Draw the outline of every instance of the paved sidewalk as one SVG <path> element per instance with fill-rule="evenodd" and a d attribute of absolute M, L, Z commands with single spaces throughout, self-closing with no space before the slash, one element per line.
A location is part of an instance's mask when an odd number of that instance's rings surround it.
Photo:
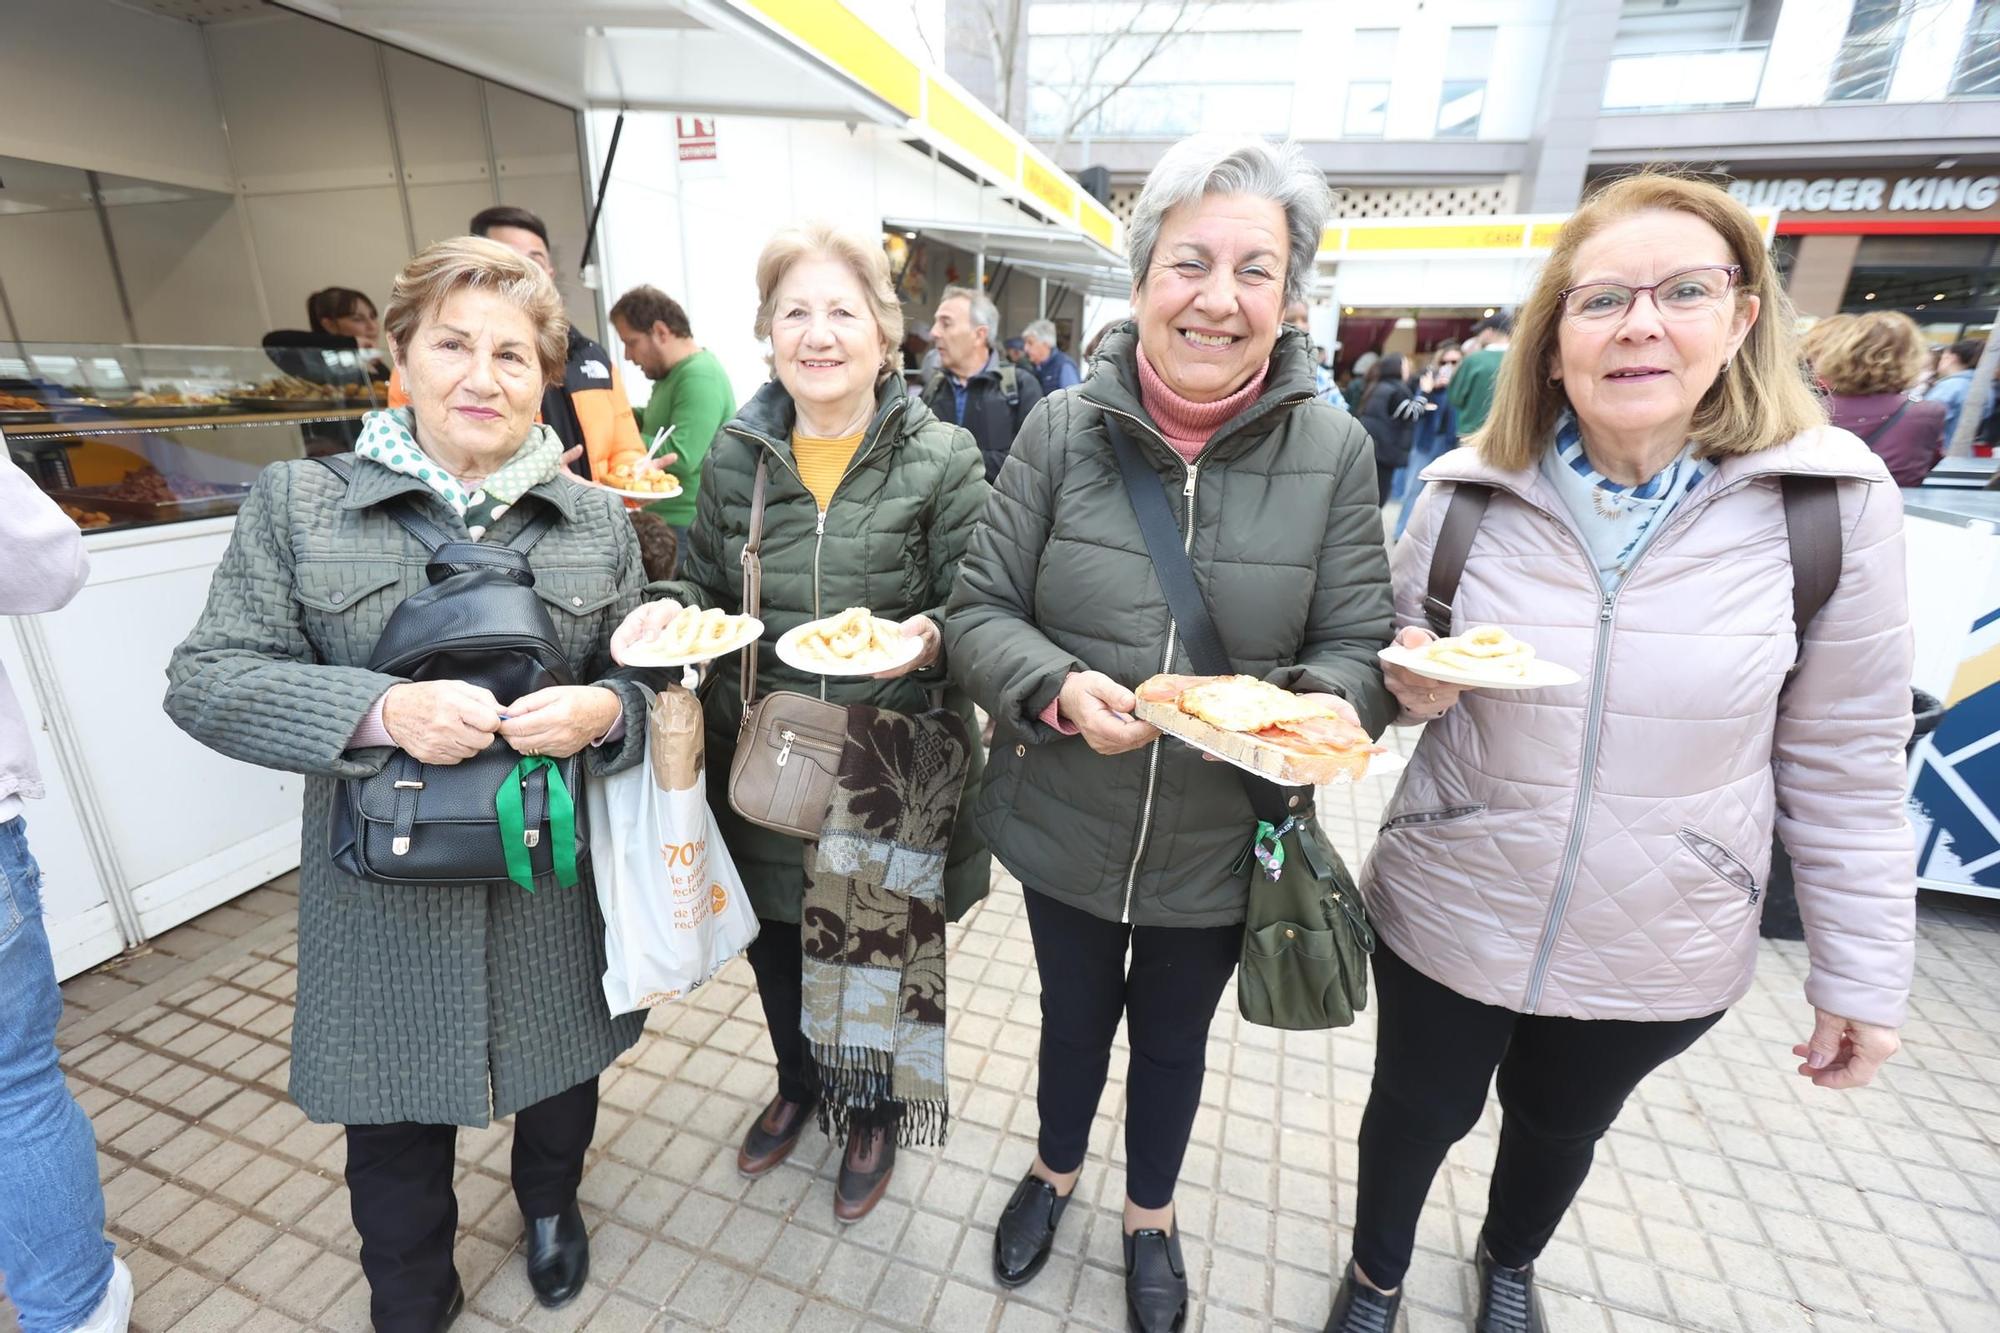
<path fill-rule="evenodd" d="M 942 1151 L 905 1151 L 888 1199 L 863 1224 L 842 1230 L 830 1216 L 836 1155 L 815 1130 L 785 1167 L 753 1184 L 734 1172 L 736 1142 L 775 1084 L 748 967 L 738 961 L 685 1004 L 655 1012 L 645 1040 L 603 1079 L 604 1109 L 582 1196 L 594 1236 L 592 1285 L 573 1307 L 550 1315 L 535 1308 L 519 1255 L 520 1221 L 507 1187 L 508 1126 L 461 1134 L 459 1264 L 471 1301 L 456 1330 L 943 1330 L 970 1333 L 1122 1329 L 1122 1056 L 1114 1064 L 1077 1205 L 1067 1214 L 1053 1262 L 1029 1288 L 1003 1296 L 990 1277 L 991 1224 L 1033 1153 L 1037 983 L 1018 887 L 1004 878 L 951 937 L 951 1051 L 955 1129 Z M 1755 989 L 1705 1041 L 1641 1088 L 1607 1141 L 1592 1180 L 1540 1266 L 1558 1331 L 2000 1330 L 2000 902 L 1928 898 L 1922 908 L 1918 982 L 1904 1052 L 1878 1088 L 1840 1096 L 1797 1079 L 1788 1047 L 1807 1032 L 1803 946 L 1765 944 Z M 137 1279 L 139 1333 L 367 1329 L 366 1302 L 342 1181 L 341 1129 L 307 1123 L 284 1097 L 295 974 L 294 916 L 270 891 L 203 955 L 144 985 L 82 978 L 63 1040 L 73 1086 L 97 1125 L 112 1230 Z M 1212 1030 L 1209 1077 L 1178 1201 L 1196 1306 L 1191 1329 L 1320 1329 L 1352 1213 L 1356 1134 L 1372 1064 L 1372 1017 L 1339 1034 L 1281 1034 L 1238 1022 L 1229 995 Z M 1453 1154 L 1425 1215 L 1406 1305 L 1410 1333 L 1469 1327 L 1470 1265 L 1498 1119 L 1492 1112 Z M 1375 779 L 1323 803 L 1329 827 L 1357 860 L 1392 783 Z"/>

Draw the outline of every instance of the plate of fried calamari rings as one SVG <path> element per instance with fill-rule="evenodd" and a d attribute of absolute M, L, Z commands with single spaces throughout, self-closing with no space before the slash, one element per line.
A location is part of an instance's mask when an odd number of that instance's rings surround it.
<path fill-rule="evenodd" d="M 659 633 L 627 646 L 619 659 L 626 665 L 649 668 L 684 667 L 706 662 L 748 646 L 761 636 L 764 627 L 760 620 L 714 608 L 703 610 L 689 608 L 674 617 Z"/>
<path fill-rule="evenodd" d="M 906 665 L 923 652 L 923 639 L 905 635 L 897 622 L 876 618 L 865 608 L 849 608 L 840 614 L 795 627 L 780 637 L 775 648 L 780 660 L 804 673 L 832 676 L 870 676 Z"/>

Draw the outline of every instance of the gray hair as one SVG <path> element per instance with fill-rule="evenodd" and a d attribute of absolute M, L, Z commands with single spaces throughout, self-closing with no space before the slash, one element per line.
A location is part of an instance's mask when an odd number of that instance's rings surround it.
<path fill-rule="evenodd" d="M 1042 342 L 1051 348 L 1058 347 L 1058 333 L 1053 321 L 1046 319 L 1039 319 L 1026 326 L 1021 336 L 1025 339 L 1032 338 Z"/>
<path fill-rule="evenodd" d="M 1286 214 L 1289 242 L 1284 291 L 1286 303 L 1305 301 L 1311 289 L 1314 263 L 1334 201 L 1325 177 L 1296 142 L 1275 143 L 1256 137 L 1197 136 L 1182 140 L 1167 151 L 1149 175 L 1128 224 L 1128 258 L 1136 287 L 1143 287 L 1166 214 L 1178 206 L 1214 194 L 1243 194 L 1277 201 Z"/>
<path fill-rule="evenodd" d="M 1001 343 L 999 314 L 993 301 L 981 291 L 961 286 L 954 285 L 946 287 L 940 297 L 939 306 L 954 298 L 964 298 L 967 302 L 972 323 L 986 331 L 989 350 L 997 350 Z"/>

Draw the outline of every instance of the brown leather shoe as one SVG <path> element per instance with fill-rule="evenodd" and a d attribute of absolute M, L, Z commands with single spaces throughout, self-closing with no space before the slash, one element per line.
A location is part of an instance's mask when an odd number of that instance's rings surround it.
<path fill-rule="evenodd" d="M 896 1139 L 893 1127 L 873 1126 L 856 1126 L 850 1132 L 837 1181 L 834 1214 L 839 1223 L 852 1224 L 867 1216 L 883 1197 L 893 1175 L 896 1153 Z"/>
<path fill-rule="evenodd" d="M 816 1099 L 803 1103 L 790 1102 L 778 1094 L 751 1124 L 740 1147 L 737 1162 L 739 1172 L 747 1177 L 755 1178 L 767 1173 L 784 1161 L 794 1149 L 805 1127 L 811 1120 L 817 1103 Z"/>

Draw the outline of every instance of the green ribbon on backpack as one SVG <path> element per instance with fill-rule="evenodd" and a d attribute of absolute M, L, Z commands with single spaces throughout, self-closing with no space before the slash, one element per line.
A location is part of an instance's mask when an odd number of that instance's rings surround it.
<path fill-rule="evenodd" d="M 530 775 L 539 769 L 546 770 L 550 833 L 554 841 L 551 851 L 557 883 L 564 888 L 575 887 L 580 881 L 576 855 L 574 800 L 557 764 L 549 756 L 525 756 L 501 783 L 495 802 L 505 862 L 510 880 L 525 891 L 534 892 L 534 878 L 522 794 Z"/>

